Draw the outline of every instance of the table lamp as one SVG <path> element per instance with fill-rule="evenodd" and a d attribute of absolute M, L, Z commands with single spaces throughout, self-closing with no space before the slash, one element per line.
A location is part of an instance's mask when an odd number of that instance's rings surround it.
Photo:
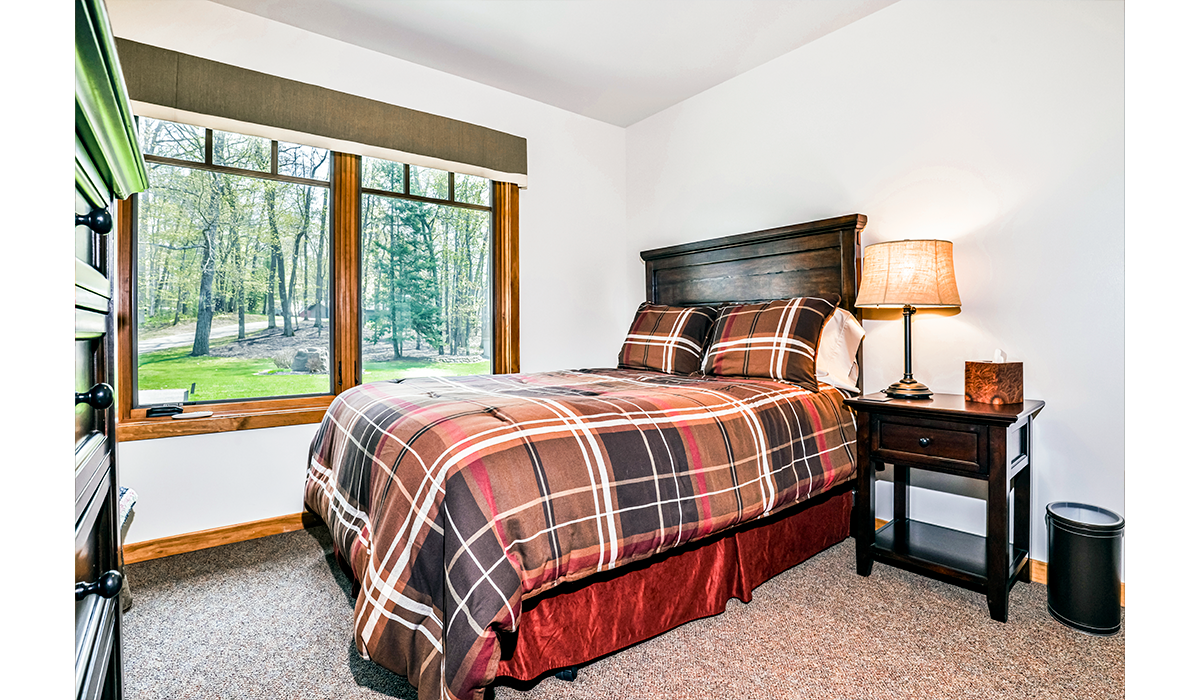
<path fill-rule="evenodd" d="M 913 379 L 911 351 L 911 318 L 917 307 L 961 307 L 954 274 L 951 242 L 940 240 L 901 240 L 870 245 L 864 249 L 862 278 L 856 301 L 858 307 L 903 308 L 905 361 L 903 378 L 889 386 L 883 393 L 892 398 L 929 399 L 933 392 L 925 385 Z"/>

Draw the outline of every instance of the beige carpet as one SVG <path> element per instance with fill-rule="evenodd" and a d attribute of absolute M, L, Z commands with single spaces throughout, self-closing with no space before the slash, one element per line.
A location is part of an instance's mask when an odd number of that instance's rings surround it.
<path fill-rule="evenodd" d="M 899 698 L 1124 698 L 1124 631 L 1112 637 L 1090 637 L 1054 621 L 1045 610 L 1045 586 L 1019 583 L 1012 593 L 1009 623 L 991 621 L 983 596 L 877 563 L 869 579 L 855 575 L 852 539 L 846 541 L 762 585 L 749 605 L 731 600 L 724 614 L 690 624 L 581 668 L 578 679 L 570 683 L 550 677 L 530 687 L 497 686 L 495 699 L 590 698 L 810 698 L 860 700 Z M 135 606 L 125 617 L 124 641 L 126 697 L 132 700 L 203 698 L 416 698 L 407 680 L 358 657 L 351 638 L 352 605 L 348 582 L 333 563 L 327 529 L 318 528 L 127 566 Z"/>

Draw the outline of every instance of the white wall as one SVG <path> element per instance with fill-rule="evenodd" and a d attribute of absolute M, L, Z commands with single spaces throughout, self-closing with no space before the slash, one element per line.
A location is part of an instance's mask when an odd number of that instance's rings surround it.
<path fill-rule="evenodd" d="M 623 337 L 631 311 L 624 276 L 610 274 L 625 267 L 625 130 L 483 85 L 202 0 L 151 2 L 108 0 L 108 7 L 117 36 L 489 127 L 528 138 L 529 188 L 520 194 L 521 337 L 522 367 L 526 371 L 614 365 L 617 348 L 611 339 Z M 301 511 L 305 453 L 315 425 L 119 444 L 121 482 L 139 492 L 139 503 L 126 541 L 134 542 Z"/>
<path fill-rule="evenodd" d="M 118 443 L 121 484 L 133 488 L 138 495 L 127 537 L 127 543 L 302 512 L 308 448 L 317 430 L 316 424 Z"/>
<path fill-rule="evenodd" d="M 913 326 L 914 375 L 936 391 L 962 394 L 964 361 L 989 358 L 997 346 L 1024 363 L 1025 395 L 1048 403 L 1035 425 L 1034 558 L 1046 560 L 1044 506 L 1056 500 L 1079 500 L 1124 513 L 1124 238 L 1123 3 L 1110 1 L 1057 2 L 905 0 L 627 128 L 628 260 L 637 250 L 850 213 L 869 216 L 862 244 L 905 238 L 943 238 L 953 241 L 962 312 L 956 316 L 916 315 Z M 866 321 L 864 376 L 868 391 L 882 388 L 903 374 L 902 323 Z M 982 533 L 982 504 L 922 492 L 913 499 L 915 517 Z M 890 483 L 880 486 L 881 516 L 889 514 Z M 641 278 L 630 275 L 627 298 L 639 298 Z M 966 485 L 951 486 L 960 492 L 983 494 Z"/>

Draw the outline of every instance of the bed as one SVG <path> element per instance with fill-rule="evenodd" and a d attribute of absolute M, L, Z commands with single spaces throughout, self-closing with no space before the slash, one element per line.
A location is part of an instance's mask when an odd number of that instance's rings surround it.
<path fill-rule="evenodd" d="M 817 316 L 816 333 L 839 307 L 853 314 L 858 274 L 858 238 L 867 218 L 852 215 L 642 252 L 646 265 L 647 302 L 637 316 L 669 308 L 678 325 L 707 315 L 714 341 L 701 356 L 708 375 L 629 359 L 627 338 L 619 368 L 373 383 L 344 392 L 331 405 L 311 448 L 304 502 L 330 527 L 338 560 L 356 581 L 355 640 L 360 654 L 410 679 L 422 700 L 480 698 L 498 677 L 527 681 L 625 648 L 691 620 L 721 612 L 731 596 L 749 602 L 755 586 L 849 536 L 856 432 L 839 389 L 806 375 L 748 376 L 725 370 L 714 348 L 754 309 L 773 318 Z"/>

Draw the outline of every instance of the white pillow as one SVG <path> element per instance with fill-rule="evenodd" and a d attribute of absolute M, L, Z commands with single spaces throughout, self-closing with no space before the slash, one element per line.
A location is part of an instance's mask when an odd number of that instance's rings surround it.
<path fill-rule="evenodd" d="M 859 373 L 857 361 L 857 351 L 866 332 L 853 315 L 845 309 L 839 307 L 824 325 L 819 342 L 816 363 L 816 376 L 819 381 L 857 394 L 859 390 L 857 384 Z"/>

